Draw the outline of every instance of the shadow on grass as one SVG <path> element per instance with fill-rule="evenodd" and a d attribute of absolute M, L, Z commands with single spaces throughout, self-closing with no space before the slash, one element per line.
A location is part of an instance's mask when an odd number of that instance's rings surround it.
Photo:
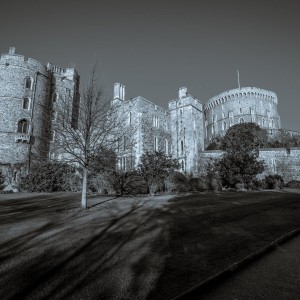
<path fill-rule="evenodd" d="M 300 204 L 298 195 L 274 193 L 221 193 L 217 194 L 201 193 L 176 198 L 160 208 L 151 207 L 144 201 L 133 199 L 130 206 L 118 205 L 118 201 L 108 209 L 100 210 L 101 206 L 93 205 L 93 209 L 85 211 L 64 221 L 55 220 L 25 234 L 0 245 L 0 254 L 4 265 L 0 270 L 1 281 L 0 286 L 1 299 L 158 299 L 170 299 L 231 264 L 275 239 L 282 234 L 299 226 L 299 216 Z"/>

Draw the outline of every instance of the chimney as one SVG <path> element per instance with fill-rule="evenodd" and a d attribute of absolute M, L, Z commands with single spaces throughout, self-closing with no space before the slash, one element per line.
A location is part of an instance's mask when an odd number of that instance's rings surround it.
<path fill-rule="evenodd" d="M 126 100 L 125 99 L 125 86 L 120 83 L 115 83 L 114 86 L 114 99 Z"/>
<path fill-rule="evenodd" d="M 15 47 L 10 47 L 9 50 L 9 54 L 15 54 Z"/>
<path fill-rule="evenodd" d="M 187 96 L 187 88 L 185 87 L 181 87 L 180 89 L 179 87 L 178 94 L 179 99 L 183 98 Z"/>

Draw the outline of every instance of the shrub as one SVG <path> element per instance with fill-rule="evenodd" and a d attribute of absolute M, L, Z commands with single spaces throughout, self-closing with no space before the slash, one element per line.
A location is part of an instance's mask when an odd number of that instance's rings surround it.
<path fill-rule="evenodd" d="M 248 188 L 252 190 L 257 190 L 266 189 L 267 187 L 267 185 L 265 181 L 263 180 L 255 180 L 257 179 L 254 180 L 250 183 L 248 184 Z"/>
<path fill-rule="evenodd" d="M 270 189 L 282 189 L 284 186 L 284 181 L 282 177 L 282 176 L 275 174 L 277 175 L 270 175 L 266 176 L 264 180 L 266 184 L 267 187 L 265 188 Z"/>
<path fill-rule="evenodd" d="M 287 187 L 292 188 L 297 188 L 295 189 L 300 188 L 300 181 L 296 180 L 291 180 L 293 181 L 289 181 L 287 184 Z"/>
<path fill-rule="evenodd" d="M 175 172 L 172 176 L 171 174 L 171 180 L 174 184 L 174 188 L 176 192 L 187 192 L 190 188 L 189 181 L 185 175 L 179 172 Z"/>
<path fill-rule="evenodd" d="M 127 195 L 148 194 L 148 187 L 142 176 L 136 171 L 114 171 L 114 172 L 107 174 L 107 179 L 111 185 L 116 194 L 120 196 Z"/>
<path fill-rule="evenodd" d="M 5 181 L 5 177 L 0 170 L 0 191 L 2 191 L 5 187 L 5 183 L 4 185 Z"/>
<path fill-rule="evenodd" d="M 45 192 L 68 191 L 73 191 L 72 182 L 69 182 L 71 178 L 75 179 L 75 168 L 65 163 L 55 162 L 46 162 L 42 163 L 37 163 L 32 166 L 28 175 L 21 178 L 20 187 L 24 190 L 32 192 Z"/>

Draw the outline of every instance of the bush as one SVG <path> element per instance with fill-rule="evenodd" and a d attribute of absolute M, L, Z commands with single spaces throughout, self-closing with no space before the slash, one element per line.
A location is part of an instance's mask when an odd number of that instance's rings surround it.
<path fill-rule="evenodd" d="M 114 171 L 114 172 L 107 174 L 107 178 L 112 187 L 115 191 L 117 195 L 121 196 L 125 195 L 129 195 L 148 194 L 148 188 L 147 184 L 143 178 L 137 171 Z"/>
<path fill-rule="evenodd" d="M 277 175 L 270 175 L 266 176 L 264 180 L 266 184 L 267 187 L 265 188 L 270 189 L 282 189 L 284 186 L 284 181 L 282 177 L 282 176 L 275 174 Z"/>
<path fill-rule="evenodd" d="M 55 162 L 45 162 L 43 163 L 37 163 L 32 166 L 28 175 L 21 178 L 20 186 L 22 190 L 26 190 L 30 192 L 46 192 L 69 191 L 73 191 L 73 182 L 69 179 L 74 179 L 77 177 L 75 173 L 75 168 L 65 163 Z"/>
<path fill-rule="evenodd" d="M 257 179 L 254 180 L 250 183 L 248 184 L 248 188 L 252 190 L 259 190 L 266 189 L 267 187 L 267 185 L 265 181 L 263 180 L 255 180 Z"/>
<path fill-rule="evenodd" d="M 5 181 L 5 177 L 0 170 L 0 191 L 2 191 L 5 187 L 5 183 L 4 185 Z"/>
<path fill-rule="evenodd" d="M 175 191 L 178 192 L 187 192 L 190 188 L 189 181 L 185 175 L 179 172 L 175 172 L 172 176 L 171 174 L 171 181 L 173 182 Z"/>
<path fill-rule="evenodd" d="M 287 183 L 287 187 L 292 188 L 300 189 L 300 181 L 296 180 L 291 180 L 293 181 L 290 181 Z"/>

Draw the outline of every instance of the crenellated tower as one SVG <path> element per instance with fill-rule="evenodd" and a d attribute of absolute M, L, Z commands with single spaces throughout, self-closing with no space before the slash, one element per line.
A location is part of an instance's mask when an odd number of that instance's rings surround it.
<path fill-rule="evenodd" d="M 189 173 L 197 173 L 198 152 L 204 150 L 204 135 L 203 112 L 203 107 L 201 103 L 198 99 L 187 93 L 187 87 L 181 87 L 178 91 L 178 98 L 169 102 L 170 126 L 172 141 L 172 151 L 173 157 L 178 159 L 180 162 L 182 171 Z"/>

